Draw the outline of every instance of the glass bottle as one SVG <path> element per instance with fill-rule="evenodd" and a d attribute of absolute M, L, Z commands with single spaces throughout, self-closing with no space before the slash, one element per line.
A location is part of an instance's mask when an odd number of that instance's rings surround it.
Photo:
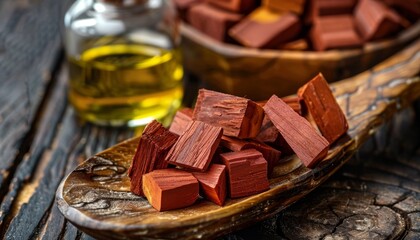
<path fill-rule="evenodd" d="M 123 126 L 143 126 L 155 118 L 167 125 L 181 103 L 183 93 L 182 84 L 183 72 L 179 47 L 180 43 L 179 26 L 175 8 L 170 0 L 77 0 L 67 12 L 65 18 L 65 47 L 69 65 L 70 82 L 68 97 L 79 116 L 86 120 L 102 125 Z"/>

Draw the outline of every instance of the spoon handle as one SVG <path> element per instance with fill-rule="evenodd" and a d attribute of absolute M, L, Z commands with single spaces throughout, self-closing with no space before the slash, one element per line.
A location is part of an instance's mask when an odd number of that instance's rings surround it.
<path fill-rule="evenodd" d="M 420 79 L 419 75 L 420 69 L 420 39 L 414 42 L 403 50 L 369 70 L 355 76 L 331 85 L 337 100 L 345 113 L 349 123 L 349 128 L 348 135 L 355 139 L 357 148 L 371 135 L 375 132 L 375 129 L 388 119 L 396 112 L 409 104 L 416 99 L 420 97 Z"/>

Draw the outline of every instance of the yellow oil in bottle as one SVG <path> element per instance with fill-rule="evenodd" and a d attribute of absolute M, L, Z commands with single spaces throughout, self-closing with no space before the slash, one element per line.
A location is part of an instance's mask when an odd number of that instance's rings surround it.
<path fill-rule="evenodd" d="M 79 59 L 69 59 L 70 64 L 70 82 L 69 99 L 80 116 L 89 121 L 104 125 L 117 125 L 142 126 L 154 119 L 158 119 L 164 123 L 168 124 L 176 110 L 180 106 L 183 94 L 182 83 L 183 72 L 179 50 L 168 50 L 146 45 L 129 45 L 123 44 L 96 47 L 83 52 Z"/>

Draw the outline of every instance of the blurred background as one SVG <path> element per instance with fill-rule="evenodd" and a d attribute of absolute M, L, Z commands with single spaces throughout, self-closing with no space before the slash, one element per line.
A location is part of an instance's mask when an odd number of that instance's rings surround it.
<path fill-rule="evenodd" d="M 92 239 L 76 228 L 62 216 L 55 201 L 55 192 L 61 180 L 86 158 L 124 140 L 141 134 L 142 128 L 128 128 L 126 122 L 107 120 L 98 124 L 87 123 L 93 120 L 76 113 L 86 105 L 81 102 L 79 110 L 73 107 L 68 98 L 71 68 L 65 51 L 68 26 L 64 25 L 64 18 L 74 1 L 60 0 L 0 0 L 0 238 L 9 239 Z M 335 237 L 390 239 L 419 239 L 420 174 L 419 121 L 419 106 L 418 101 L 381 129 L 378 133 L 352 161 L 321 188 L 288 210 L 270 219 L 222 237 L 226 239 L 314 239 Z M 198 87 L 206 87 L 259 100 L 265 99 L 271 91 L 283 96 L 292 94 L 314 73 L 325 70 L 327 80 L 336 81 L 353 75 L 367 69 L 418 39 L 420 31 L 418 19 L 403 14 L 399 6 L 397 11 L 408 20 L 407 26 L 380 40 L 364 43 L 357 48 L 332 49 L 324 52 L 313 51 L 311 41 L 307 49 L 287 49 L 282 42 L 282 49 L 247 47 L 235 40 L 227 41 L 216 40 L 196 27 L 185 23 L 173 34 L 174 44 L 179 44 L 184 70 L 182 79 L 183 99 L 178 93 L 172 113 L 180 106 L 192 106 Z M 338 212 L 347 207 L 350 198 L 361 202 L 352 206 L 359 211 L 355 216 L 350 212 Z M 368 223 L 354 225 L 359 222 L 358 216 L 364 216 L 363 209 L 368 209 Z M 419 8 L 419 1 L 413 1 L 412 8 L 415 13 Z M 310 36 L 297 35 L 290 42 L 303 38 L 310 40 Z M 388 223 L 377 223 L 381 218 L 394 219 Z M 307 34 L 311 31 L 306 24 L 303 31 Z M 178 11 L 185 10 L 176 2 Z M 390 7 L 397 3 L 385 1 Z M 144 122 L 136 122 L 132 125 L 144 125 Z M 296 228 L 296 223 L 301 223 L 302 228 Z M 217 10 L 223 7 L 212 6 Z M 247 9 L 246 16 L 252 11 Z"/>

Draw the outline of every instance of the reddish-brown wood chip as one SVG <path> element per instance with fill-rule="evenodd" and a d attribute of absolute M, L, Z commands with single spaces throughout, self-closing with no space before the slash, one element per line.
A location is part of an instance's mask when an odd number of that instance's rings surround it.
<path fill-rule="evenodd" d="M 283 101 L 274 94 L 265 105 L 264 108 L 265 112 L 289 145 L 300 159 L 301 159 L 305 166 L 312 168 L 322 159 L 326 156 L 329 144 L 325 138 L 319 134 L 315 130 L 306 119 L 300 116 Z"/>
<path fill-rule="evenodd" d="M 321 73 L 319 74 L 298 90 L 298 96 L 302 98 L 307 107 L 308 110 L 315 121 L 322 135 L 331 143 L 335 142 L 338 138 L 347 132 L 348 128 L 348 124 L 345 116 L 337 102 L 327 82 Z"/>
<path fill-rule="evenodd" d="M 193 172 L 194 177 L 198 180 L 200 185 L 201 191 L 204 194 L 205 198 L 213 202 L 218 205 L 222 206 L 225 201 L 227 193 L 226 186 L 226 169 L 225 165 L 217 164 L 212 164 L 207 172 L 201 173 L 197 172 Z"/>
<path fill-rule="evenodd" d="M 190 24 L 198 30 L 206 34 L 210 37 L 216 40 L 221 41 L 229 41 L 228 30 L 242 19 L 242 15 L 235 13 L 229 12 L 212 6 L 206 3 L 201 4 L 197 4 L 191 7 L 188 12 L 187 18 Z"/>
<path fill-rule="evenodd" d="M 192 205 L 197 199 L 199 195 L 199 184 L 196 178 L 190 173 L 177 169 L 161 169 L 143 175 L 143 191 L 150 204 L 158 211 L 164 211 L 182 208 Z"/>
<path fill-rule="evenodd" d="M 268 176 L 270 176 L 275 166 L 279 163 L 281 155 L 280 151 L 262 142 L 257 141 L 253 140 L 248 141 L 230 137 L 222 136 L 222 139 L 220 145 L 227 148 L 232 151 L 239 151 L 249 149 L 255 149 L 262 153 L 263 157 L 264 157 L 268 164 L 268 168 L 267 172 Z"/>
<path fill-rule="evenodd" d="M 200 171 L 206 171 L 220 142 L 223 131 L 224 130 L 220 127 L 213 126 L 200 121 L 192 121 L 188 126 L 186 130 L 178 139 L 167 155 L 166 159 L 168 163 L 189 169 Z"/>
<path fill-rule="evenodd" d="M 264 158 L 261 153 L 254 149 L 246 150 L 221 154 L 222 159 L 227 168 L 228 175 L 229 179 L 229 190 L 231 198 L 235 198 L 248 196 L 262 192 L 269 189 L 269 184 L 267 176 L 267 162 Z"/>
<path fill-rule="evenodd" d="M 267 9 L 261 7 L 254 11 L 249 15 L 244 18 L 244 19 L 229 30 L 229 35 L 243 45 L 252 48 L 276 48 L 282 44 L 290 41 L 297 37 L 301 29 L 301 25 L 298 16 L 290 12 L 282 13 L 273 12 Z"/>
<path fill-rule="evenodd" d="M 316 18 L 314 21 L 313 26 L 310 32 L 310 36 L 314 49 L 318 51 L 323 51 L 328 49 L 337 48 L 348 48 L 361 46 L 363 43 L 362 39 L 358 32 L 357 32 L 354 19 L 352 15 L 333 15 Z"/>
<path fill-rule="evenodd" d="M 388 36 L 394 33 L 399 30 L 403 26 L 408 26 L 409 22 L 404 19 L 393 10 L 389 8 L 383 3 L 379 1 L 373 0 L 360 0 L 355 9 L 354 13 L 358 29 L 362 36 L 364 40 L 373 40 L 383 38 Z"/>
<path fill-rule="evenodd" d="M 205 122 L 212 125 L 222 127 L 224 131 L 224 135 L 231 136 L 243 139 L 244 138 L 254 138 L 259 132 L 264 115 L 263 108 L 251 100 L 231 95 L 208 90 L 204 89 L 200 89 L 193 115 L 193 119 Z"/>
<path fill-rule="evenodd" d="M 177 135 L 170 132 L 157 121 L 153 121 L 147 125 L 141 137 L 134 157 L 131 165 L 128 171 L 128 174 L 130 178 L 130 188 L 133 193 L 144 197 L 142 190 L 142 175 L 157 169 L 167 168 L 167 163 L 165 160 L 166 155 L 171 147 L 172 147 L 178 138 Z"/>
<path fill-rule="evenodd" d="M 192 120 L 193 110 L 189 108 L 183 108 L 185 109 L 178 110 L 174 117 L 174 118 L 170 126 L 169 131 L 178 135 L 182 135 Z"/>
<path fill-rule="evenodd" d="M 275 148 L 280 150 L 283 156 L 292 154 L 293 151 L 281 135 L 277 129 L 271 121 L 267 115 L 265 115 L 263 121 L 260 131 L 256 138 L 258 141 L 270 144 L 270 145 L 275 147 Z M 281 98 L 285 103 L 291 107 L 294 111 L 300 115 L 302 115 L 302 108 L 300 99 L 296 96 L 291 96 L 289 97 L 285 97 Z M 262 107 L 268 101 L 263 101 L 265 102 L 259 102 Z"/>

